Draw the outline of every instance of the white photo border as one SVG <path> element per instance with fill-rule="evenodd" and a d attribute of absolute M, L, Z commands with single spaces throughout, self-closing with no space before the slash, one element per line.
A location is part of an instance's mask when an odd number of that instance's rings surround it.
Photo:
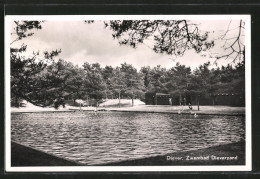
<path fill-rule="evenodd" d="M 251 112 L 251 15 L 243 15 L 18 15 L 5 15 L 5 68 L 5 73 L 5 168 L 6 172 L 111 172 L 115 171 L 120 172 L 154 172 L 159 171 L 163 172 L 176 171 L 245 171 L 252 171 L 252 151 Z M 38 167 L 11 167 L 11 124 L 10 83 L 10 23 L 14 20 L 31 20 L 66 21 L 99 20 L 154 20 L 176 20 L 180 19 L 197 20 L 238 20 L 243 19 L 245 22 L 245 59 L 246 57 L 245 65 L 246 69 L 245 70 L 246 79 L 245 84 L 246 88 L 246 112 L 245 116 L 246 124 L 245 126 L 246 130 L 245 140 L 246 144 L 245 157 L 245 165 L 228 166 L 224 165 L 218 166 L 72 166 L 60 167 L 56 166 Z"/>

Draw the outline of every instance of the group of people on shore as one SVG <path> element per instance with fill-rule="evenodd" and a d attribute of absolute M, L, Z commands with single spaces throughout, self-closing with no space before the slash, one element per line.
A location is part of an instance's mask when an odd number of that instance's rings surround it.
<path fill-rule="evenodd" d="M 185 97 L 184 96 L 183 101 L 180 97 L 180 106 L 186 106 L 187 101 Z M 190 110 L 191 112 L 192 110 L 192 106 L 190 102 L 189 101 L 188 106 Z"/>
<path fill-rule="evenodd" d="M 194 114 L 194 115 L 196 118 L 197 114 L 193 112 L 193 108 L 191 104 L 192 103 L 188 103 L 188 107 L 190 111 L 190 114 Z M 185 96 L 182 101 L 181 99 L 180 102 L 180 106 L 186 106 L 186 101 L 187 103 Z M 182 113 L 184 109 L 182 108 L 181 112 L 179 109 L 178 114 L 181 114 Z"/>

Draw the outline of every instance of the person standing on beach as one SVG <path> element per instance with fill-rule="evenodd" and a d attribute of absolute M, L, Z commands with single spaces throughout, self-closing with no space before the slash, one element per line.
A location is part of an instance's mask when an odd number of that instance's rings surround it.
<path fill-rule="evenodd" d="M 188 104 L 190 111 L 192 111 L 192 106 L 190 102 L 189 105 Z"/>
<path fill-rule="evenodd" d="M 169 98 L 169 105 L 172 105 L 172 98 Z"/>

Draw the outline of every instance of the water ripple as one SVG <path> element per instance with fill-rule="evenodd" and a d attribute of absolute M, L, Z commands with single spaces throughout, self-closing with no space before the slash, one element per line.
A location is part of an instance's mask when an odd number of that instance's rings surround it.
<path fill-rule="evenodd" d="M 220 116 L 200 116 L 196 118 L 192 116 L 186 115 L 181 116 L 170 114 L 146 113 L 101 112 L 96 115 L 87 112 L 81 113 L 67 113 L 30 113 L 12 114 L 11 125 L 11 135 L 12 139 L 21 143 L 59 156 L 85 164 L 91 165 L 154 156 L 159 155 L 163 155 L 168 153 L 198 149 L 216 145 L 223 144 L 245 140 L 245 121 L 244 117 Z"/>

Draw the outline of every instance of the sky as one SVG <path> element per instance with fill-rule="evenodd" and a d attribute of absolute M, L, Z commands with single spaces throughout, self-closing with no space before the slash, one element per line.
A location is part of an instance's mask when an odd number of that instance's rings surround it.
<path fill-rule="evenodd" d="M 86 62 L 91 63 L 99 62 L 103 68 L 107 65 L 118 66 L 125 62 L 131 64 L 139 70 L 142 66 L 149 66 L 153 67 L 160 65 L 168 69 L 175 66 L 177 62 L 179 62 L 194 69 L 200 65 L 208 61 L 214 62 L 214 59 L 203 57 L 199 54 L 195 53 L 194 50 L 186 51 L 185 55 L 182 57 L 175 58 L 175 56 L 165 55 L 155 53 L 151 48 L 152 46 L 148 44 L 140 45 L 135 49 L 129 46 L 120 46 L 117 40 L 112 38 L 112 32 L 109 28 L 105 28 L 103 21 L 97 21 L 92 24 L 87 24 L 82 21 L 47 21 L 42 24 L 42 29 L 35 31 L 33 36 L 25 38 L 22 40 L 12 44 L 13 47 L 21 45 L 23 43 L 27 45 L 27 50 L 25 55 L 29 55 L 33 52 L 40 52 L 49 51 L 57 49 L 61 49 L 61 53 L 58 58 L 71 62 L 80 66 Z M 215 38 L 222 34 L 227 30 L 228 26 L 233 30 L 229 32 L 230 37 L 234 36 L 238 31 L 234 28 L 239 25 L 239 21 L 232 21 L 230 24 L 230 20 L 205 20 L 203 21 L 194 21 L 192 22 L 197 23 L 202 31 L 207 31 L 211 32 L 210 38 Z M 220 48 L 220 43 L 210 51 L 215 52 L 224 53 L 223 48 Z M 227 60 L 219 60 L 217 65 L 225 65 L 231 62 Z M 12 23 L 11 28 L 11 32 L 13 32 L 14 25 Z M 11 42 L 15 37 L 15 35 L 11 35 Z"/>

